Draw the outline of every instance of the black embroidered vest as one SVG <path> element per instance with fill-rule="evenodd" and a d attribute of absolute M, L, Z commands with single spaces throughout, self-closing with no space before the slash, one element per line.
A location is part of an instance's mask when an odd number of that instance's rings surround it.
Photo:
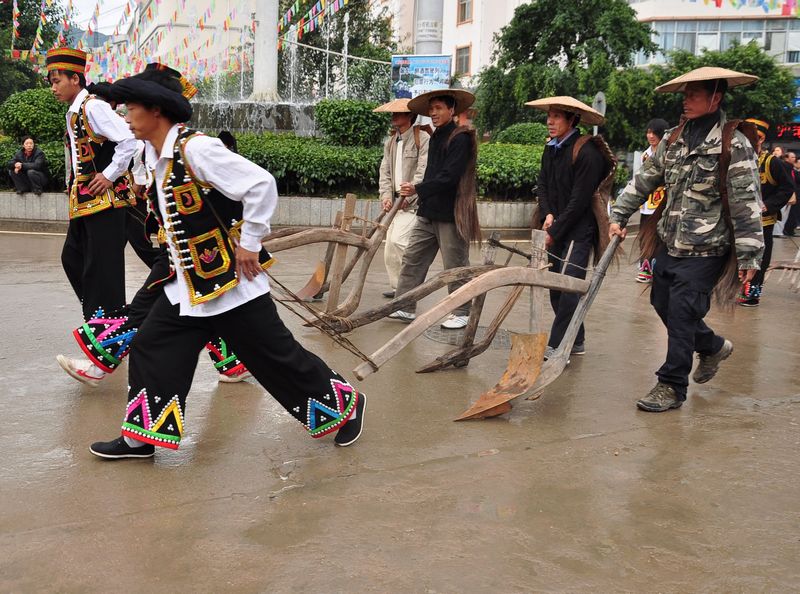
<path fill-rule="evenodd" d="M 181 126 L 173 150 L 173 157 L 167 168 L 162 184 L 168 221 L 163 221 L 154 184 L 148 193 L 149 207 L 164 232 L 169 243 L 176 248 L 180 260 L 171 264 L 183 274 L 189 290 L 190 303 L 194 305 L 209 301 L 238 285 L 235 258 L 235 246 L 231 238 L 239 240 L 243 213 L 243 204 L 229 199 L 213 187 L 198 180 L 193 173 L 190 164 L 186 159 L 184 147 L 187 141 L 200 133 Z M 275 261 L 262 246 L 259 256 L 260 267 L 266 271 Z M 171 269 L 169 275 L 161 280 L 150 284 L 151 288 L 171 278 Z"/>
<path fill-rule="evenodd" d="M 72 114 L 70 122 L 75 139 L 77 158 L 77 176 L 73 171 L 70 176 L 69 213 L 71 219 L 96 213 L 111 208 L 127 207 L 135 204 L 135 196 L 129 185 L 127 174 L 119 177 L 111 188 L 98 195 L 92 195 L 86 190 L 86 186 L 92 179 L 96 173 L 101 173 L 112 161 L 116 143 L 96 134 L 92 128 L 86 110 L 86 103 L 95 96 L 89 95 L 82 102 L 79 113 Z"/>

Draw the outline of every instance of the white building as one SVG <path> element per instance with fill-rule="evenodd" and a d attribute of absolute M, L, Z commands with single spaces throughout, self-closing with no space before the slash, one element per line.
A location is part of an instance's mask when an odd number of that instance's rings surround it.
<path fill-rule="evenodd" d="M 783 15 L 780 7 L 765 13 L 759 0 L 747 0 L 746 6 L 737 9 L 726 0 L 720 7 L 702 1 L 692 2 L 688 0 L 628 0 L 640 21 L 650 23 L 655 30 L 653 39 L 663 50 L 654 56 L 637 55 L 636 63 L 640 65 L 663 62 L 667 51 L 674 49 L 684 49 L 699 54 L 704 48 L 726 50 L 735 39 L 744 44 L 754 39 L 781 63 L 797 66 L 796 71 L 800 74 L 800 20 L 790 15 Z M 496 33 L 512 19 L 516 8 L 530 0 L 444 0 L 442 54 L 453 54 L 453 72 L 462 74 L 467 78 L 462 82 L 468 86 L 471 77 L 490 64 L 495 45 L 493 40 Z"/>

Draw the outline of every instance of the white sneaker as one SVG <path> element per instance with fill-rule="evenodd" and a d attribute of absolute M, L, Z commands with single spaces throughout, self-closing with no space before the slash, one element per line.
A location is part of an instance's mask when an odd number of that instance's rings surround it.
<path fill-rule="evenodd" d="M 441 328 L 448 329 L 461 329 L 467 326 L 469 318 L 468 316 L 459 316 L 450 314 L 441 325 Z"/>
<path fill-rule="evenodd" d="M 242 368 L 237 372 L 233 373 L 229 375 L 223 374 L 219 374 L 218 382 L 222 383 L 236 383 L 241 382 L 253 376 L 246 368 Z"/>
<path fill-rule="evenodd" d="M 416 314 L 414 313 L 406 312 L 399 310 L 392 313 L 387 316 L 388 318 L 393 319 L 399 320 L 406 323 L 409 323 L 416 319 Z"/>
<path fill-rule="evenodd" d="M 99 369 L 88 359 L 72 359 L 60 354 L 55 358 L 63 370 L 76 380 L 91 386 L 96 387 L 105 376 L 105 372 Z"/>

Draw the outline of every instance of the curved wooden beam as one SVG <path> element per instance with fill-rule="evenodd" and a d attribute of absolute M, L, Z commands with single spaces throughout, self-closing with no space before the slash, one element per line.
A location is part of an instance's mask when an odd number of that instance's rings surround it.
<path fill-rule="evenodd" d="M 496 288 L 512 285 L 537 286 L 559 291 L 582 294 L 587 292 L 590 285 L 588 281 L 540 270 L 535 270 L 525 267 L 506 267 L 487 272 L 464 285 L 426 312 L 369 357 L 376 367 L 380 367 L 418 337 L 429 327 L 450 312 L 481 294 Z M 364 363 L 355 369 L 354 373 L 357 378 L 362 380 L 376 370 L 372 365 Z"/>
<path fill-rule="evenodd" d="M 264 246 L 269 252 L 273 254 L 281 251 L 315 243 L 330 242 L 352 246 L 362 249 L 369 249 L 369 240 L 362 236 L 336 229 L 329 229 L 319 228 L 317 229 L 307 229 L 287 236 L 269 240 L 264 242 Z"/>
<path fill-rule="evenodd" d="M 345 333 L 383 318 L 396 311 L 401 310 L 416 303 L 425 297 L 451 283 L 470 279 L 500 267 L 496 265 L 481 265 L 455 268 L 444 271 L 438 275 L 412 290 L 376 308 L 369 310 L 345 320 L 338 317 L 328 316 L 323 313 L 320 314 L 331 327 L 340 333 Z"/>

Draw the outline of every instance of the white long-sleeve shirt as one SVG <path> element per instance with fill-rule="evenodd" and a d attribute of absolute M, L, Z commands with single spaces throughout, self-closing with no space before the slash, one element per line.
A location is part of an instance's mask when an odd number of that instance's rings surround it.
<path fill-rule="evenodd" d="M 136 150 L 137 142 L 126 122 L 113 111 L 108 103 L 99 99 L 90 99 L 86 105 L 86 112 L 90 125 L 95 133 L 117 143 L 111 163 L 101 172 L 107 179 L 114 181 L 127 171 L 131 160 Z M 79 114 L 84 99 L 90 94 L 84 88 L 77 96 L 69 108 L 66 115 L 67 130 L 70 140 L 71 164 L 74 175 L 78 169 L 78 155 L 75 147 L 76 141 L 70 122 L 72 114 Z"/>
<path fill-rule="evenodd" d="M 228 198 L 243 203 L 243 224 L 241 230 L 240 246 L 250 251 L 257 252 L 261 249 L 261 239 L 270 232 L 270 221 L 278 202 L 277 184 L 270 173 L 239 155 L 227 149 L 219 139 L 200 134 L 188 141 L 184 147 L 185 155 L 197 179 L 212 186 Z M 228 311 L 270 291 L 267 273 L 261 273 L 252 282 L 239 276 L 239 284 L 210 301 L 191 306 L 188 287 L 181 270 L 177 270 L 176 278 L 164 286 L 165 293 L 172 304 L 180 304 L 180 316 L 208 317 Z M 171 128 L 164 141 L 160 155 L 150 143 L 146 142 L 146 160 L 149 165 L 155 164 L 155 180 L 159 209 L 165 226 L 169 225 L 163 187 L 168 164 L 172 160 L 174 147 L 180 128 L 176 125 Z M 172 242 L 171 234 L 167 233 L 168 246 L 174 263 L 180 263 L 181 259 L 177 247 Z"/>

